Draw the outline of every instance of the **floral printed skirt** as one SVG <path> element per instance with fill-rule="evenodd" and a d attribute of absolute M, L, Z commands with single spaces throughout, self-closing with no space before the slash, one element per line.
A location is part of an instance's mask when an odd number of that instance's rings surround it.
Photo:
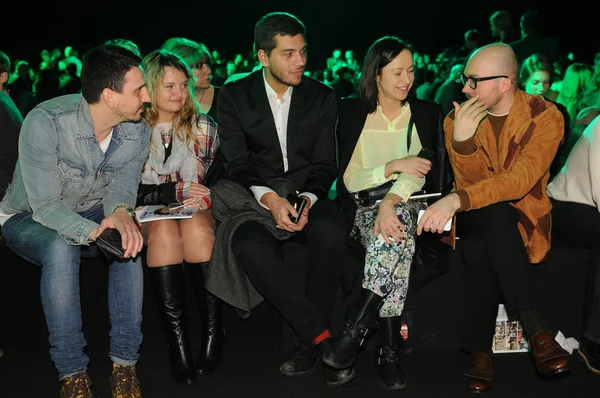
<path fill-rule="evenodd" d="M 384 298 L 379 314 L 380 317 L 387 317 L 400 316 L 403 310 L 408 288 L 411 265 L 415 249 L 417 221 L 419 210 L 427 208 L 427 203 L 423 201 L 398 202 L 395 206 L 395 210 L 400 222 L 406 227 L 406 232 L 403 240 L 394 244 L 387 244 L 381 234 L 374 236 L 374 226 L 380 205 L 362 206 L 357 201 L 357 211 L 351 236 L 362 244 L 366 250 L 364 276 L 362 287 L 370 290 Z"/>

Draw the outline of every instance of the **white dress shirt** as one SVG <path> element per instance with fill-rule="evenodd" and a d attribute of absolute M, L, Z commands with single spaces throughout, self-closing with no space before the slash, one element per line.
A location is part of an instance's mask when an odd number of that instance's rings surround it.
<path fill-rule="evenodd" d="M 290 106 L 293 88 L 291 85 L 281 97 L 281 100 L 274 90 L 268 83 L 265 77 L 265 72 L 263 69 L 263 79 L 267 95 L 272 112 L 276 128 L 283 160 L 284 168 L 284 172 L 287 172 L 288 168 L 287 143 L 287 129 Z M 275 193 L 271 188 L 264 186 L 251 186 L 250 188 L 256 199 L 263 207 L 268 208 L 260 200 L 264 194 L 271 192 Z M 299 194 L 308 197 L 311 202 L 311 207 L 315 204 L 318 199 L 316 195 L 308 192 L 303 192 Z"/>

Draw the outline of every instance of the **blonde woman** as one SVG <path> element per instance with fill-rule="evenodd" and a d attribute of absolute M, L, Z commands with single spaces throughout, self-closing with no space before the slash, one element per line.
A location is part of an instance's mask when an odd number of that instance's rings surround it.
<path fill-rule="evenodd" d="M 196 382 L 196 371 L 187 332 L 186 299 L 184 278 L 184 262 L 189 271 L 192 285 L 200 302 L 201 313 L 205 318 L 203 323 L 205 340 L 210 326 L 220 329 L 216 334 L 220 337 L 218 347 L 222 346 L 222 326 L 211 324 L 206 319 L 220 319 L 220 310 L 213 296 L 204 289 L 204 281 L 214 242 L 213 221 L 210 212 L 210 191 L 203 183 L 218 146 L 217 126 L 210 117 L 200 112 L 194 93 L 193 74 L 183 59 L 173 53 L 163 50 L 156 50 L 146 56 L 142 63 L 147 76 L 147 87 L 152 100 L 144 115 L 152 129 L 150 154 L 144 168 L 138 196 L 138 205 L 153 204 L 166 204 L 177 202 L 189 203 L 195 201 L 194 206 L 201 206 L 191 219 L 151 221 L 142 225 L 142 231 L 147 249 L 147 265 L 154 294 L 164 325 L 168 346 L 172 378 L 177 382 L 188 384 Z M 220 348 L 212 351 L 211 367 L 220 356 Z M 202 363 L 198 363 L 201 372 L 206 371 L 206 359 L 200 352 Z M 208 343 L 203 341 L 203 348 Z"/>

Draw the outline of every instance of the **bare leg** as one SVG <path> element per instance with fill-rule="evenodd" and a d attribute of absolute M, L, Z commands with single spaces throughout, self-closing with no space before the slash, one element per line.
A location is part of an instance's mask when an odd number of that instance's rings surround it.
<path fill-rule="evenodd" d="M 181 264 L 183 260 L 183 249 L 182 238 L 180 234 L 179 224 L 177 220 L 160 220 L 142 224 L 142 231 L 147 249 L 147 263 L 149 267 L 156 267 L 174 264 Z"/>
<path fill-rule="evenodd" d="M 197 212 L 191 219 L 184 219 L 180 220 L 179 227 L 181 232 L 181 236 L 183 249 L 183 256 L 186 262 L 191 263 L 197 263 L 209 261 L 210 259 L 215 239 L 214 232 L 214 221 L 209 210 L 202 210 Z"/>

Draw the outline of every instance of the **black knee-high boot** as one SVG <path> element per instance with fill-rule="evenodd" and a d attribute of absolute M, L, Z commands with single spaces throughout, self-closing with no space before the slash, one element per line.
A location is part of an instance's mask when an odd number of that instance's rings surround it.
<path fill-rule="evenodd" d="M 400 331 L 402 325 L 402 321 L 400 315 L 395 317 L 378 317 L 378 337 L 376 347 L 376 363 L 378 370 L 378 377 L 380 385 L 386 389 L 393 390 L 406 388 L 406 378 L 401 365 L 401 352 L 404 346 L 404 341 Z"/>
<path fill-rule="evenodd" d="M 159 267 L 149 267 L 148 272 L 159 312 L 162 319 L 167 341 L 172 379 L 178 383 L 193 384 L 196 380 L 196 374 L 191 347 L 189 342 L 187 329 L 188 323 L 186 312 L 186 298 L 184 274 L 182 263 Z"/>
<path fill-rule="evenodd" d="M 203 331 L 200 349 L 196 362 L 197 372 L 202 375 L 208 374 L 218 368 L 221 362 L 225 336 L 222 315 L 221 300 L 208 291 L 205 287 L 206 279 L 210 262 L 204 262 L 200 263 L 188 263 L 191 283 L 198 302 L 201 318 Z"/>
<path fill-rule="evenodd" d="M 333 338 L 330 344 L 325 348 L 322 359 L 325 364 L 337 369 L 344 369 L 352 366 L 361 347 L 366 340 L 375 329 L 377 325 L 376 320 L 378 309 L 384 299 L 371 291 L 363 288 L 360 297 L 348 310 L 346 314 L 346 324 L 342 334 Z"/>

